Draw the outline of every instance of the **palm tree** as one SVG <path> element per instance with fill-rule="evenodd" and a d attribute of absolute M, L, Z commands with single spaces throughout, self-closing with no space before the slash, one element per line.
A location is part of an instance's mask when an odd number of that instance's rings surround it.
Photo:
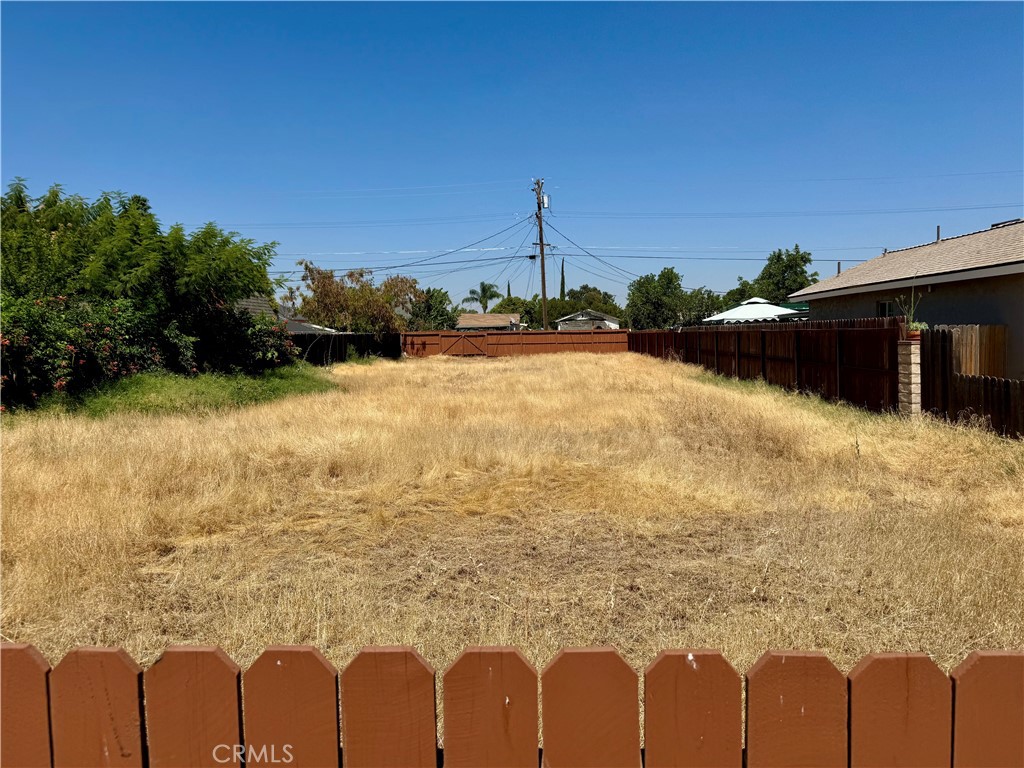
<path fill-rule="evenodd" d="M 501 295 L 496 285 L 491 283 L 481 282 L 479 289 L 471 289 L 468 296 L 462 300 L 462 304 L 478 304 L 481 308 L 483 313 L 486 313 L 488 306 L 492 300 L 500 299 Z"/>

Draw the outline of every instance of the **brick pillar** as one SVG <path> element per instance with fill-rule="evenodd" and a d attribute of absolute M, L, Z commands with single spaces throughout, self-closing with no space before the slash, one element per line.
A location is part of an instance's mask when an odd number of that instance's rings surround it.
<path fill-rule="evenodd" d="M 921 381 L 920 358 L 920 338 L 898 341 L 898 387 L 899 411 L 901 415 L 915 416 L 921 414 Z"/>

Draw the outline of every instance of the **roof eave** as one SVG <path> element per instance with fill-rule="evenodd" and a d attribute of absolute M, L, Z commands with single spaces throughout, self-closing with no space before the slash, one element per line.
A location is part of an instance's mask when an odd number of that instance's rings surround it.
<path fill-rule="evenodd" d="M 867 283 L 833 289 L 829 289 L 808 293 L 809 288 L 790 294 L 787 298 L 808 301 L 876 291 L 932 284 L 955 282 L 1024 273 L 1024 260 L 1000 265 L 921 275 L 909 278 Z"/>

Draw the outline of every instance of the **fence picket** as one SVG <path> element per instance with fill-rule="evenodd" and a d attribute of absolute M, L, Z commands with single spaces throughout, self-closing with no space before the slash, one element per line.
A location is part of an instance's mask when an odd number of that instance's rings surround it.
<path fill-rule="evenodd" d="M 839 768 L 847 765 L 847 680 L 823 653 L 787 651 L 765 653 L 747 674 L 747 768 Z"/>
<path fill-rule="evenodd" d="M 948 765 L 951 747 L 952 705 L 952 692 L 950 680 L 925 653 L 882 653 L 867 655 L 849 674 L 850 712 L 850 768 L 883 768 L 920 767 Z"/>
<path fill-rule="evenodd" d="M 639 716 L 638 675 L 612 647 L 600 648 L 572 648 L 560 650 L 542 673 L 543 738 L 543 768 L 592 765 L 607 768 L 641 768 Z"/>
<path fill-rule="evenodd" d="M 269 646 L 243 674 L 243 699 L 244 733 L 247 752 L 247 765 L 271 765 L 286 762 L 292 768 L 335 768 L 339 765 L 340 738 L 337 683 L 337 670 L 312 646 Z"/>
<path fill-rule="evenodd" d="M 367 647 L 362 650 L 341 674 L 341 695 L 343 760 L 345 768 L 376 767 L 435 768 L 437 762 L 434 669 L 411 647 Z"/>
<path fill-rule="evenodd" d="M 70 651 L 50 673 L 50 713 L 52 733 L 53 762 L 55 767 L 94 768 L 113 766 L 141 767 L 145 764 L 142 731 L 141 669 L 122 648 L 81 647 Z"/>
<path fill-rule="evenodd" d="M 240 766 L 244 761 L 239 753 L 244 750 L 241 734 L 239 687 L 240 669 L 220 648 L 199 646 L 173 646 L 168 648 L 144 674 L 145 706 L 150 768 L 179 768 L 186 765 L 196 768 L 217 768 L 221 766 Z"/>
<path fill-rule="evenodd" d="M 702 650 L 671 650 L 661 652 L 645 673 L 645 767 L 650 768 L 677 766 L 701 766 L 705 768 L 739 768 L 742 764 L 742 678 L 718 651 Z"/>
<path fill-rule="evenodd" d="M 1005 768 L 1024 768 L 1024 651 L 974 651 L 951 674 L 954 683 L 955 701 L 953 733 L 953 768 L 989 768 L 996 765 Z"/>
<path fill-rule="evenodd" d="M 0 765 L 27 768 L 48 768 L 51 764 L 48 689 L 49 664 L 33 645 L 17 643 L 2 643 L 0 647 Z"/>
<path fill-rule="evenodd" d="M 536 768 L 538 759 L 538 680 L 536 671 L 517 649 L 504 647 L 472 647 L 465 650 L 444 674 L 444 765 L 453 767 L 485 768 L 489 766 L 511 768 L 518 766 Z"/>

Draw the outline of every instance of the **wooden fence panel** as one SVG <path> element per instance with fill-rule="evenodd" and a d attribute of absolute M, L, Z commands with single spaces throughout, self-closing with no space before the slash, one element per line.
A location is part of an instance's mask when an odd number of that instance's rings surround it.
<path fill-rule="evenodd" d="M 898 403 L 898 336 L 894 329 L 842 329 L 838 332 L 838 397 L 846 402 L 872 410 L 881 411 L 897 408 Z"/>
<path fill-rule="evenodd" d="M 847 680 L 822 653 L 788 651 L 765 653 L 747 674 L 747 768 L 777 767 L 782 768 L 837 768 L 847 765 Z"/>
<path fill-rule="evenodd" d="M 362 650 L 341 674 L 342 741 L 344 765 L 348 768 L 366 767 L 433 768 L 437 765 L 434 669 L 411 647 L 367 647 Z"/>
<path fill-rule="evenodd" d="M 974 651 L 952 673 L 955 695 L 953 738 L 953 768 L 989 768 L 996 765 L 1005 768 L 1024 768 L 1024 651 Z"/>
<path fill-rule="evenodd" d="M 559 768 L 563 766 L 601 766 L 605 768 L 641 768 L 638 686 L 638 675 L 622 658 L 614 648 L 563 648 L 545 668 L 542 677 L 543 734 L 544 741 L 543 762 L 544 768 Z"/>
<path fill-rule="evenodd" d="M 538 761 L 538 680 L 536 671 L 517 649 L 501 647 L 473 647 L 465 650 L 444 674 L 444 765 L 454 768 L 517 768 L 536 768 Z"/>
<path fill-rule="evenodd" d="M 145 706 L 149 759 L 151 768 L 217 768 L 221 766 L 240 766 L 243 762 L 239 754 L 242 748 L 239 687 L 240 669 L 219 647 L 173 646 L 168 648 L 144 674 Z"/>
<path fill-rule="evenodd" d="M 19 643 L 2 643 L 0 647 L 0 765 L 27 768 L 49 768 L 51 761 L 48 691 L 49 664 L 33 646 Z"/>
<path fill-rule="evenodd" d="M 765 331 L 764 337 L 765 359 L 764 365 L 766 382 L 789 389 L 797 388 L 798 382 L 797 349 L 797 335 L 795 329 Z"/>
<path fill-rule="evenodd" d="M 720 332 L 716 333 L 718 355 L 717 359 L 716 372 L 721 375 L 731 377 L 736 377 L 738 373 L 738 341 L 737 334 L 734 330 L 730 332 Z"/>
<path fill-rule="evenodd" d="M 718 651 L 700 650 L 672 650 L 661 652 L 645 673 L 645 768 L 661 768 L 688 766 L 706 768 L 740 768 L 742 764 L 742 678 Z"/>
<path fill-rule="evenodd" d="M 799 329 L 795 332 L 799 338 L 798 346 L 800 351 L 798 388 L 802 391 L 813 393 L 828 399 L 836 399 L 839 395 L 839 377 L 838 354 L 839 336 L 843 331 L 835 329 L 803 330 Z"/>
<path fill-rule="evenodd" d="M 243 692 L 244 733 L 248 765 L 272 765 L 286 763 L 293 768 L 336 768 L 339 763 L 340 741 L 337 670 L 312 646 L 269 646 L 242 675 Z"/>
<path fill-rule="evenodd" d="M 763 331 L 752 331 L 744 329 L 737 332 L 738 346 L 737 359 L 738 357 L 737 376 L 741 379 L 751 380 L 764 377 L 763 354 Z"/>
<path fill-rule="evenodd" d="M 50 715 L 52 734 L 53 763 L 55 767 L 94 768 L 117 766 L 128 768 L 142 768 L 145 760 L 142 733 L 141 669 L 122 648 L 81 647 L 70 651 L 50 673 Z"/>
<path fill-rule="evenodd" d="M 850 710 L 850 768 L 927 768 L 949 764 L 951 751 L 952 715 L 952 692 L 950 680 L 925 653 L 882 653 L 866 656 L 849 674 Z"/>

